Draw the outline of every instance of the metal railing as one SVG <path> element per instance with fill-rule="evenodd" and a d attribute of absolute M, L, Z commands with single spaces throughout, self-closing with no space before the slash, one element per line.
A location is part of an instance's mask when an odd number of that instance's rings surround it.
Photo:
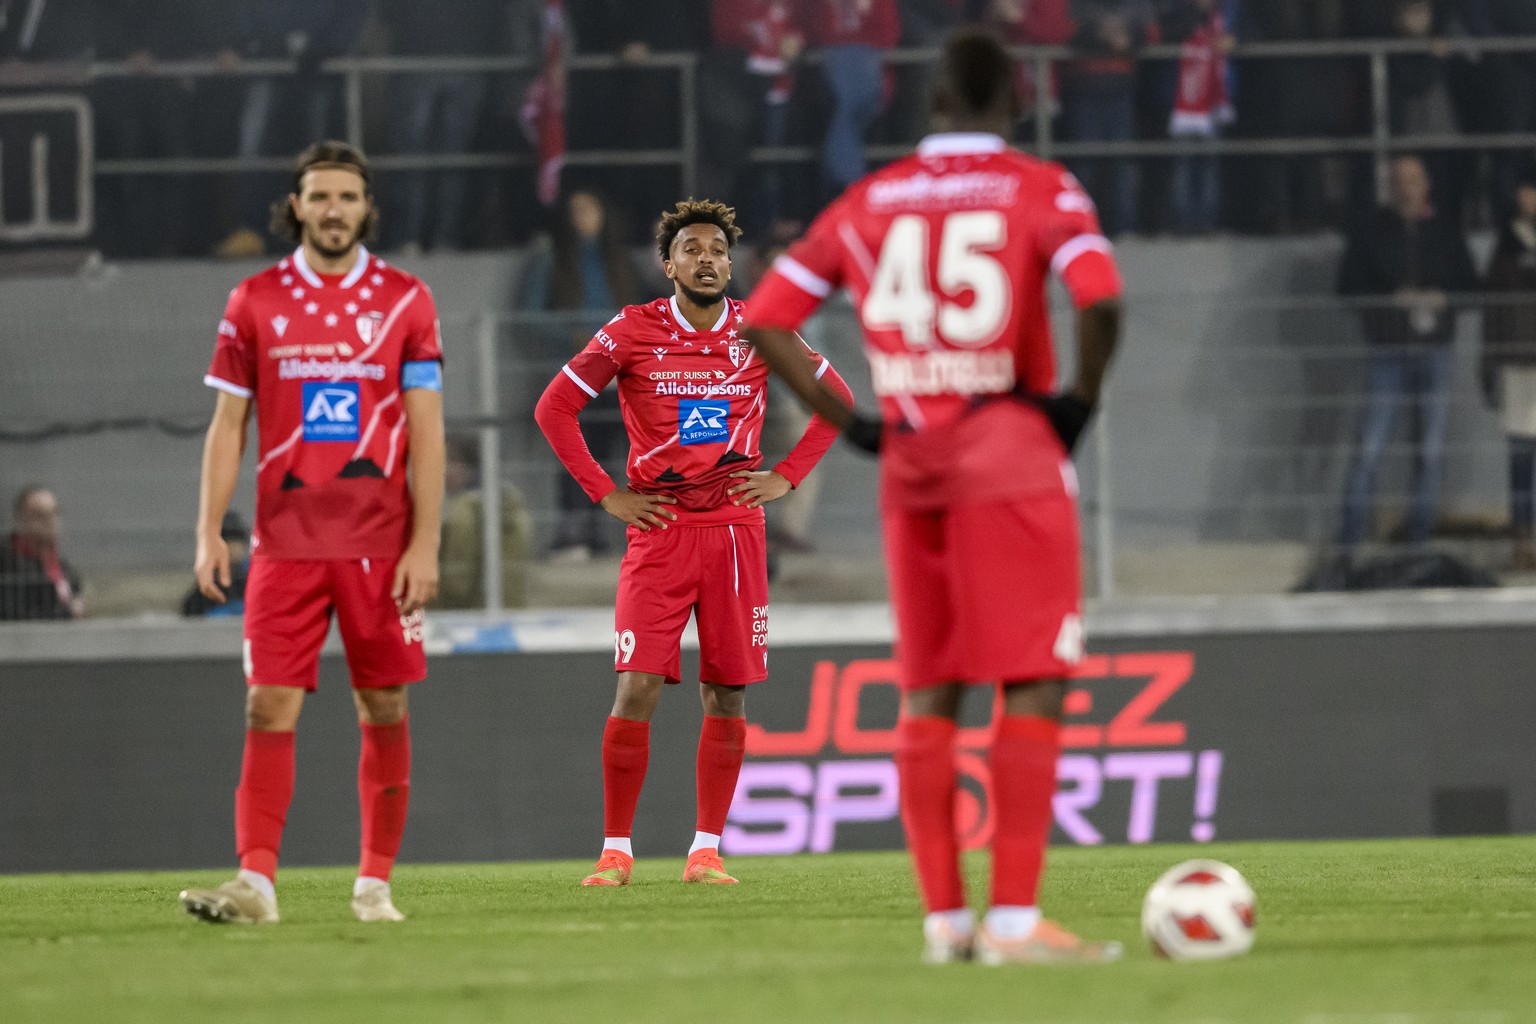
<path fill-rule="evenodd" d="M 1036 84 L 1032 150 L 1046 158 L 1107 157 L 1143 158 L 1175 156 L 1192 150 L 1223 155 L 1308 155 L 1369 153 L 1382 168 L 1393 153 L 1405 150 L 1478 150 L 1536 148 L 1536 132 L 1396 136 L 1391 129 L 1389 59 L 1401 55 L 1536 54 L 1536 37 L 1435 40 L 1300 41 L 1241 44 L 1231 53 L 1234 60 L 1359 58 L 1368 64 L 1370 107 L 1368 130 L 1356 135 L 1218 139 L 1200 143 L 1171 139 L 1084 143 L 1054 138 L 1050 118 L 1052 68 L 1082 58 L 1082 54 L 1066 46 L 1019 46 L 1010 51 L 1019 59 L 1031 61 Z M 682 194 L 692 194 L 702 138 L 695 112 L 699 67 L 709 57 L 691 53 L 660 53 L 633 62 L 609 55 L 578 55 L 565 62 L 569 73 L 582 75 L 635 69 L 669 71 L 677 75 L 679 145 L 648 149 L 576 149 L 566 153 L 567 166 L 676 166 Z M 534 74 L 538 66 L 525 59 L 486 57 L 445 58 L 347 57 L 323 61 L 318 73 L 341 78 L 346 138 L 359 146 L 364 140 L 364 81 L 371 77 L 447 72 Z M 207 60 L 164 61 L 147 70 L 121 61 L 33 68 L 11 83 L 61 86 L 144 76 L 223 80 L 293 74 L 297 66 L 284 60 L 247 61 L 232 69 Z M 99 175 L 222 173 L 288 169 L 287 156 L 96 160 L 94 172 Z M 504 169 L 531 166 L 534 156 L 524 150 L 488 153 L 409 154 L 380 152 L 374 160 L 382 170 Z M 756 147 L 751 154 L 754 162 L 801 163 L 817 160 L 819 149 L 813 146 Z M 884 51 L 883 60 L 898 67 L 933 62 L 936 50 L 904 48 Z M 1152 46 L 1134 52 L 1136 61 L 1173 61 L 1179 56 L 1177 46 Z M 868 146 L 870 158 L 881 162 L 906 153 L 908 143 Z M 813 50 L 801 62 L 815 66 L 822 56 Z"/>

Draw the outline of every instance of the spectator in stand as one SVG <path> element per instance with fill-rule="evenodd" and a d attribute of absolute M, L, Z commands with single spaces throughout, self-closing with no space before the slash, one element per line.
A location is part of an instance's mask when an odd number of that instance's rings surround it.
<path fill-rule="evenodd" d="M 982 23 L 995 29 L 1007 45 L 1061 45 L 1070 42 L 1077 30 L 1069 12 L 1067 0 L 987 0 L 983 8 Z M 1026 59 L 1017 63 L 1016 86 L 1022 118 L 1026 121 L 1033 121 L 1040 111 L 1035 61 Z M 1045 106 L 1048 120 L 1054 123 L 1060 110 L 1059 95 L 1059 68 L 1053 64 L 1048 70 L 1049 89 Z"/>
<path fill-rule="evenodd" d="M 439 586 L 435 607 L 446 609 L 484 608 L 484 500 L 480 482 L 481 468 L 480 448 L 474 438 L 448 437 Z M 527 606 L 528 563 L 530 552 L 530 525 L 522 494 L 516 487 L 503 479 L 499 485 L 500 516 L 498 525 L 502 608 L 518 608 Z"/>
<path fill-rule="evenodd" d="M 1453 63 L 1448 42 L 1440 38 L 1431 0 L 1400 0 L 1395 9 L 1394 27 L 1398 38 L 1420 42 L 1434 41 L 1431 53 L 1397 53 L 1388 56 L 1389 120 L 1393 136 L 1454 135 L 1462 129 L 1451 86 Z M 1435 153 L 1424 159 L 1437 190 L 1434 199 L 1443 212 L 1458 219 L 1476 159 L 1471 153 Z"/>
<path fill-rule="evenodd" d="M 1509 443 L 1510 516 L 1514 545 L 1511 568 L 1518 571 L 1536 571 L 1536 497 L 1536 358 L 1536 291 L 1536 174 L 1529 171 L 1516 187 L 1514 201 L 1515 215 L 1502 227 L 1486 273 L 1485 288 L 1491 292 L 1511 294 L 1492 296 L 1483 316 L 1482 366 L 1485 392 L 1499 415 Z"/>
<path fill-rule="evenodd" d="M 573 74 L 568 77 L 567 138 L 569 149 L 674 149 L 682 144 L 677 69 L 645 67 L 645 62 L 655 55 L 678 52 L 697 54 L 709 44 L 710 0 L 567 0 L 565 8 L 576 50 L 581 54 L 618 57 L 619 68 Z M 587 172 L 586 182 L 601 187 L 622 209 L 668 209 L 676 196 L 678 176 L 676 166 L 625 166 Z"/>
<path fill-rule="evenodd" d="M 1346 483 L 1341 543 L 1347 553 L 1370 531 L 1374 480 L 1391 439 L 1399 407 L 1410 402 L 1414 405 L 1415 484 L 1405 532 L 1408 542 L 1419 543 L 1428 539 L 1435 522 L 1452 378 L 1455 311 L 1450 296 L 1472 290 L 1477 285 L 1468 245 L 1458 223 L 1431 204 L 1432 183 L 1422 159 L 1400 155 L 1391 164 L 1391 202 L 1352 231 L 1340 268 L 1339 294 L 1363 300 L 1362 326 L 1370 352 L 1366 367 L 1365 406 L 1358 449 Z"/>
<path fill-rule="evenodd" d="M 806 0 L 811 43 L 822 48 L 822 70 L 832 97 L 832 110 L 825 138 L 821 171 L 822 187 L 827 198 L 834 196 L 865 174 L 867 168 L 864 152 L 865 136 L 884 104 L 886 80 L 879 51 L 896 46 L 901 28 L 895 0 Z"/>
<path fill-rule="evenodd" d="M 162 159 L 187 157 L 192 152 L 188 124 L 193 102 L 191 80 L 156 74 L 160 61 L 207 56 L 206 41 L 194 26 L 204 24 L 195 0 L 113 0 L 96 4 L 94 15 L 98 59 L 125 62 L 133 74 L 99 79 L 90 86 L 99 159 Z M 99 237 L 108 255 L 127 257 L 170 257 L 188 252 L 189 183 L 185 175 L 107 175 L 98 178 Z"/>
<path fill-rule="evenodd" d="M 39 484 L 22 488 L 13 504 L 15 527 L 0 549 L 0 621 L 81 618 L 84 613 L 80 576 L 59 552 L 61 529 L 58 501 L 53 493 Z"/>
<path fill-rule="evenodd" d="M 1179 0 L 1162 21 L 1162 39 L 1180 47 L 1173 105 L 1168 127 L 1171 138 L 1188 140 L 1189 150 L 1174 158 L 1171 201 L 1174 230 L 1185 235 L 1215 231 L 1220 210 L 1220 168 L 1218 155 L 1203 144 L 1214 141 L 1235 118 L 1230 89 L 1231 81 L 1229 55 L 1236 43 L 1235 37 L 1230 33 L 1221 0 Z"/>
<path fill-rule="evenodd" d="M 616 310 L 639 300 L 636 266 L 625 241 L 623 226 L 607 202 L 592 190 L 572 190 L 560 205 L 553 229 L 533 242 L 518 288 L 517 309 L 555 314 L 531 322 L 525 336 L 535 340 L 529 356 L 541 365 L 558 366 L 583 349 Z M 575 479 L 562 470 L 557 473 L 557 510 L 559 517 L 550 558 L 579 563 L 609 550 L 612 516 L 588 498 Z M 622 463 L 627 437 L 620 415 L 616 389 L 610 387 L 590 402 L 583 430 L 599 462 Z"/>
<path fill-rule="evenodd" d="M 1152 15 L 1144 0 L 1093 0 L 1084 8 L 1073 44 L 1081 56 L 1069 66 L 1066 91 L 1066 113 L 1069 138 L 1075 142 L 1132 142 L 1135 136 L 1136 49 L 1145 44 Z M 1135 161 L 1124 157 L 1076 160 L 1071 168 L 1099 207 L 1102 226 L 1111 237 L 1136 229 L 1138 176 Z"/>
<path fill-rule="evenodd" d="M 218 23 L 230 32 L 216 58 L 227 71 L 238 70 L 244 60 L 289 60 L 295 62 L 296 75 L 248 77 L 241 80 L 236 155 L 243 160 L 292 151 L 308 140 L 338 137 L 340 82 L 318 73 L 322 60 L 350 52 L 355 46 L 370 8 L 366 0 L 241 0 L 236 5 L 222 4 Z M 233 218 L 215 252 L 226 259 L 259 256 L 265 249 L 263 230 L 269 217 L 269 201 L 279 174 L 241 173 L 234 190 Z"/>
<path fill-rule="evenodd" d="M 754 145 L 781 146 L 788 140 L 788 103 L 794 86 L 794 64 L 804 48 L 806 38 L 792 0 L 712 0 L 711 16 L 715 48 L 700 67 L 699 104 L 703 125 L 698 192 L 746 207 L 751 219 L 748 232 L 768 232 L 779 214 L 782 197 L 782 171 L 773 163 L 760 169 L 748 208 L 746 193 L 750 151 Z"/>
<path fill-rule="evenodd" d="M 396 110 L 392 148 L 395 153 L 443 155 L 467 153 L 476 137 L 490 76 L 465 70 L 401 74 L 394 78 Z M 413 0 L 383 0 L 379 11 L 389 33 L 391 53 L 401 56 L 438 57 L 500 56 L 507 43 L 509 24 L 507 3 L 484 0 L 437 0 L 431 4 Z M 407 172 L 398 188 L 398 211 L 393 242 L 406 252 L 434 249 L 458 249 L 464 245 L 469 171 L 457 170 Z"/>
<path fill-rule="evenodd" d="M 207 597 L 195 583 L 183 599 L 181 612 L 184 617 L 215 617 L 240 616 L 244 614 L 244 598 L 249 572 L 250 550 L 249 530 L 237 512 L 231 510 L 226 512 L 221 523 L 220 537 L 228 546 L 230 554 L 230 586 L 222 587 L 226 598 L 225 603 L 218 603 Z"/>

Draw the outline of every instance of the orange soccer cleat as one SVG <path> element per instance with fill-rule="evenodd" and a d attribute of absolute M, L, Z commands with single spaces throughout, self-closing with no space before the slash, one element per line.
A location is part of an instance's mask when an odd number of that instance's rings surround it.
<path fill-rule="evenodd" d="M 1015 939 L 992 935 L 983 924 L 976 938 L 975 959 L 983 964 L 998 965 L 1015 963 L 1036 964 L 1067 963 L 1103 963 L 1118 960 L 1123 952 L 1119 941 L 1093 942 L 1082 939 L 1049 920 L 1041 919 L 1027 937 Z"/>
<path fill-rule="evenodd" d="M 592 873 L 581 881 L 581 886 L 620 886 L 629 884 L 633 862 L 633 857 L 617 850 L 604 849 Z"/>
<path fill-rule="evenodd" d="M 726 872 L 719 854 L 717 848 L 702 848 L 689 855 L 682 878 L 687 883 L 726 884 L 738 884 L 739 880 Z"/>

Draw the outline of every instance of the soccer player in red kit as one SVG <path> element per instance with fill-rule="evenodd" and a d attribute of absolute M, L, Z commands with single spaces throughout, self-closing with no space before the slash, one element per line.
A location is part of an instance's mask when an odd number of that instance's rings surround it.
<path fill-rule="evenodd" d="M 749 298 L 748 336 L 776 373 L 855 444 L 880 453 L 880 503 L 903 699 L 897 732 L 902 816 L 926 908 L 926 959 L 935 963 L 974 957 L 985 962 L 1104 961 L 1119 956 L 1119 944 L 1086 942 L 1040 916 L 1036 898 L 1051 821 L 1065 678 L 1082 654 L 1079 542 L 1070 451 L 1095 402 L 1119 332 L 1120 277 L 1088 196 L 1062 167 L 1011 150 L 1004 141 L 1016 113 L 1010 60 L 995 37 L 964 29 L 949 39 L 942 57 L 933 114 L 945 131 L 923 139 L 915 153 L 851 185 L 778 262 Z M 954 824 L 956 716 L 965 687 L 998 684 L 1003 691 L 990 754 L 993 870 L 990 911 L 977 929 L 963 891 Z M 858 415 L 797 366 L 792 331 L 837 287 L 848 287 L 861 318 L 880 419 Z M 1048 271 L 1062 278 L 1077 308 L 1077 381 L 1063 393 L 1052 394 L 1055 374 L 1044 290 Z"/>
<path fill-rule="evenodd" d="M 785 495 L 807 475 L 838 435 L 835 427 L 814 417 L 795 448 L 771 470 L 759 470 L 768 369 L 740 336 L 745 307 L 725 294 L 731 275 L 731 248 L 740 236 L 732 209 L 715 202 L 689 200 L 663 216 L 657 240 L 665 272 L 675 285 L 672 296 L 623 308 L 553 379 L 536 406 L 536 419 L 558 456 L 592 500 L 629 526 L 615 609 L 616 698 L 603 737 L 604 837 L 600 860 L 582 885 L 627 885 L 633 865 L 632 826 L 649 758 L 649 723 L 665 684 L 680 682 L 680 638 L 691 614 L 696 618 L 701 656 L 700 691 L 704 714 L 696 761 L 697 829 L 683 877 L 685 882 L 736 883 L 723 867 L 718 849 L 744 755 L 745 688 L 766 678 L 768 589 L 763 504 Z M 626 486 L 618 486 L 592 457 L 581 435 L 577 413 L 615 378 L 630 447 Z M 793 338 L 808 374 L 851 402 L 851 393 L 827 361 Z"/>
<path fill-rule="evenodd" d="M 268 923 L 279 920 L 274 881 L 282 833 L 295 781 L 294 735 L 305 693 L 317 687 L 318 657 L 334 611 L 344 641 L 362 737 L 358 775 L 363 849 L 351 907 L 363 921 L 400 921 L 388 884 L 406 820 L 410 758 L 406 685 L 424 679 L 423 608 L 435 595 L 444 463 L 440 337 L 432 295 L 420 279 L 383 263 L 361 244 L 377 222 L 364 155 L 341 142 L 313 145 L 298 158 L 292 194 L 274 208 L 274 227 L 300 244 L 275 266 L 242 282 L 230 295 L 205 383 L 218 391 L 202 463 L 195 571 L 201 592 L 219 602 L 230 580 L 229 554 L 219 528 L 235 486 L 252 407 L 258 420 L 257 505 L 246 599 L 244 653 L 247 733 L 235 807 L 239 875 L 215 889 L 188 889 L 179 897 L 187 912 L 213 922 Z"/>

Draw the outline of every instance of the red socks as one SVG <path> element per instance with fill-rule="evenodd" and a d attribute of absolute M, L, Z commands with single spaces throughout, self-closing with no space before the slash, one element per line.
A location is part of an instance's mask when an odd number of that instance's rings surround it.
<path fill-rule="evenodd" d="M 703 719 L 696 759 L 697 831 L 717 835 L 723 833 L 744 757 L 746 723 L 744 718 L 720 717 L 706 715 Z"/>
<path fill-rule="evenodd" d="M 359 876 L 388 880 L 400 846 L 406 821 L 409 796 L 410 757 L 409 716 L 392 725 L 361 724 L 362 743 L 358 774 L 362 837 Z"/>
<path fill-rule="evenodd" d="M 992 906 L 1034 907 L 1052 820 L 1052 801 L 1055 791 L 1061 727 L 1055 720 L 1035 716 L 1011 715 L 1000 717 L 994 736 L 990 760 L 994 830 L 993 845 Z"/>
<path fill-rule="evenodd" d="M 631 837 L 636 808 L 648 765 L 650 723 L 609 716 L 603 736 L 602 753 L 604 788 L 604 835 L 608 837 Z"/>
<path fill-rule="evenodd" d="M 966 906 L 955 826 L 955 803 L 957 780 L 954 751 L 957 724 L 947 717 L 911 715 L 898 721 L 896 760 L 899 772 L 901 816 L 927 911 L 931 913 L 960 909 Z"/>
<path fill-rule="evenodd" d="M 242 761 L 241 776 L 236 792 L 236 841 L 241 867 L 274 880 L 282 835 L 294 788 L 295 772 L 295 734 L 291 732 L 274 732 L 247 730 Z"/>

